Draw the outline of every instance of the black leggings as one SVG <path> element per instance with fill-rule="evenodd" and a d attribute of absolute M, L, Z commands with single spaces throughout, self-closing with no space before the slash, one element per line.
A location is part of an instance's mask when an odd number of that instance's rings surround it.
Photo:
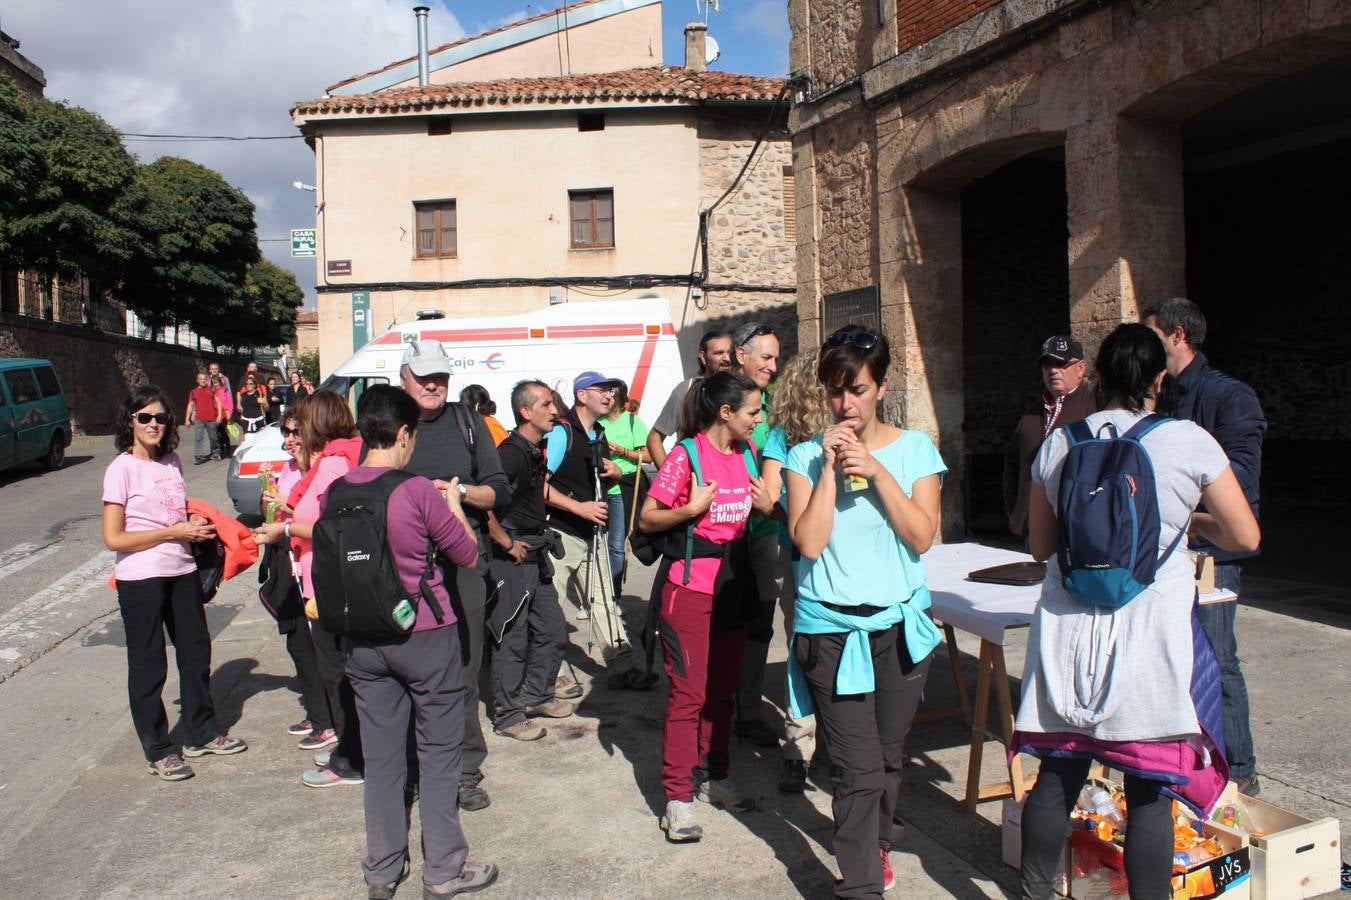
<path fill-rule="evenodd" d="M 1022 897 L 1026 900 L 1046 900 L 1055 896 L 1053 885 L 1068 834 L 1070 814 L 1087 779 L 1091 759 L 1046 758 L 1042 760 L 1036 784 L 1027 797 L 1022 816 Z M 1126 775 L 1124 783 L 1128 817 L 1124 855 L 1124 864 L 1132 900 L 1167 900 L 1171 895 L 1173 840 L 1172 801 L 1160 793 L 1161 782 Z"/>

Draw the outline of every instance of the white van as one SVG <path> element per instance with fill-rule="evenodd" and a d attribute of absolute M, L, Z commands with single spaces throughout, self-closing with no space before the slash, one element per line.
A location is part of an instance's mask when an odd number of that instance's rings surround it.
<path fill-rule="evenodd" d="M 475 383 L 485 386 L 498 408 L 497 418 L 509 429 L 515 424 L 510 407 L 510 390 L 522 379 L 536 379 L 552 386 L 569 404 L 573 401 L 572 380 L 582 371 L 593 370 L 628 383 L 630 399 L 642 402 L 644 419 L 650 424 L 684 375 L 668 304 L 664 299 L 639 299 L 559 304 L 521 315 L 480 318 L 428 319 L 397 324 L 355 352 L 318 386 L 346 396 L 354 409 L 361 393 L 371 384 L 399 384 L 399 370 L 405 343 L 414 339 L 440 341 L 452 361 L 451 400 L 467 385 Z M 285 460 L 278 428 L 272 425 L 249 437 L 233 457 L 226 484 L 238 510 L 256 513 L 258 506 L 257 466 L 266 461 Z"/>

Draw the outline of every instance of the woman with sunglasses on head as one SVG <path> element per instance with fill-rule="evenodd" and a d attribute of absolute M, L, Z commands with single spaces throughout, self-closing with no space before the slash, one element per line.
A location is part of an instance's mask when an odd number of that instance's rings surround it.
<path fill-rule="evenodd" d="M 305 398 L 297 413 L 300 429 L 300 458 L 306 460 L 306 473 L 287 496 L 287 504 L 293 511 L 288 521 L 264 524 L 255 529 L 255 539 L 260 545 L 287 541 L 298 554 L 305 608 L 332 719 L 333 734 L 311 736 L 305 749 L 318 749 L 335 744 L 324 767 L 302 773 L 302 784 L 317 788 L 363 783 L 363 764 L 354 696 L 344 673 L 347 653 L 346 641 L 324 630 L 317 619 L 317 606 L 324 598 L 316 598 L 311 574 L 313 525 L 319 518 L 323 497 L 328 487 L 358 464 L 361 447 L 352 413 L 345 400 L 333 391 L 321 390 Z"/>
<path fill-rule="evenodd" d="M 114 440 L 119 452 L 104 472 L 102 532 L 106 546 L 117 553 L 115 572 L 118 601 L 126 635 L 129 699 L 133 722 L 147 760 L 149 773 L 167 781 L 185 780 L 195 774 L 182 758 L 233 754 L 248 749 L 243 741 L 226 736 L 217 724 L 210 689 L 211 640 L 204 612 L 201 586 L 189 543 L 215 539 L 214 528 L 199 516 L 187 516 L 186 486 L 176 448 L 178 440 L 171 403 L 161 389 L 148 384 L 137 389 L 122 405 Z M 167 672 L 165 629 L 175 647 L 184 731 L 191 742 L 181 747 L 171 741 L 162 695 Z"/>
<path fill-rule="evenodd" d="M 308 620 L 302 609 L 298 616 L 278 621 L 278 631 L 286 636 L 286 647 L 295 667 L 301 688 L 301 700 L 306 719 L 287 727 L 288 733 L 300 737 L 299 750 L 319 750 L 332 744 L 336 734 Z M 263 491 L 262 502 L 275 508 L 275 521 L 285 523 L 292 520 L 295 511 L 285 501 L 308 469 L 308 463 L 301 451 L 299 425 L 302 402 L 287 411 L 280 424 L 283 440 L 283 448 L 291 458 L 273 476 L 276 489 Z M 276 544 L 268 546 L 266 553 L 290 553 L 289 560 L 277 562 L 281 566 L 298 567 L 298 562 L 288 546 Z M 260 562 L 260 570 L 267 572 L 270 562 L 267 558 Z M 288 586 L 300 593 L 293 575 Z M 271 472 L 269 464 L 264 463 L 261 470 Z"/>
<path fill-rule="evenodd" d="M 266 391 L 258 382 L 254 374 L 250 373 L 245 376 L 244 382 L 237 394 L 236 410 L 245 434 L 255 433 L 265 425 L 269 404 Z"/>
<path fill-rule="evenodd" d="M 941 475 L 947 470 L 932 440 L 924 433 L 887 424 L 880 416 L 890 358 L 886 337 L 859 326 L 848 326 L 830 335 L 822 345 L 817 374 L 826 391 L 835 423 L 819 437 L 790 449 L 786 463 L 790 534 L 802 557 L 794 566 L 798 590 L 789 662 L 790 692 L 794 716 L 806 715 L 815 707 L 817 728 L 824 734 L 834 766 L 834 850 L 842 878 L 835 885 L 835 897 L 878 897 L 894 884 L 889 855 L 893 839 L 893 817 L 901 786 L 904 746 L 940 634 L 927 613 L 930 602 L 921 555 L 932 545 L 938 526 Z"/>
<path fill-rule="evenodd" d="M 695 796 L 736 813 L 754 808 L 754 801 L 742 795 L 728 776 L 734 693 L 749 619 L 737 587 L 720 590 L 719 582 L 736 575 L 754 576 L 726 570 L 749 567 L 749 556 L 733 557 L 726 546 L 744 541 L 752 508 L 768 514 L 774 502 L 746 461 L 752 431 L 761 420 L 760 389 L 744 375 L 722 372 L 695 384 L 687 394 L 683 432 L 693 433 L 699 475 L 682 440 L 668 455 L 647 495 L 640 516 L 640 527 L 651 535 L 674 530 L 683 549 L 688 525 L 704 544 L 725 548 L 719 557 L 695 552 L 689 562 L 671 555 L 660 597 L 660 628 L 666 673 L 670 682 L 663 737 L 663 786 L 668 802 L 660 823 L 670 842 L 697 842 L 703 835 L 692 808 Z"/>

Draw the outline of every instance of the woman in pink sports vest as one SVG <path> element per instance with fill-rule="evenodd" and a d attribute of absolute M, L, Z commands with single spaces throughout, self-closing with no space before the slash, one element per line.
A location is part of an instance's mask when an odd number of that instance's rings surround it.
<path fill-rule="evenodd" d="M 663 738 L 663 786 L 668 802 L 660 823 L 670 842 L 693 842 L 703 837 L 692 807 L 695 796 L 737 813 L 753 808 L 754 802 L 742 796 L 728 777 L 733 698 L 746 636 L 746 621 L 732 621 L 715 606 L 715 586 L 723 560 L 718 557 L 692 558 L 687 574 L 685 559 L 671 560 L 661 595 L 661 631 L 666 673 L 670 681 Z M 720 545 L 743 540 L 752 508 L 769 515 L 775 502 L 746 464 L 743 453 L 762 414 L 759 388 L 744 375 L 723 372 L 695 384 L 687 395 L 684 433 L 693 433 L 701 477 L 695 479 L 688 452 L 680 444 L 668 455 L 647 495 L 640 516 L 640 527 L 651 534 L 684 527 L 693 521 L 696 536 Z"/>

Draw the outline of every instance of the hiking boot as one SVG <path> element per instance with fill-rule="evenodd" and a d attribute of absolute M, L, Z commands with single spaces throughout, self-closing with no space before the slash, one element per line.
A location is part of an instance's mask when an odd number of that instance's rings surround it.
<path fill-rule="evenodd" d="M 331 757 L 332 750 L 323 750 L 313 754 L 313 759 L 314 765 L 318 768 L 326 768 L 329 764 Z"/>
<path fill-rule="evenodd" d="M 635 667 L 618 672 L 611 673 L 607 679 L 607 684 L 610 690 L 627 690 L 642 691 L 650 688 L 657 682 L 658 677 L 655 673 L 643 671 Z"/>
<path fill-rule="evenodd" d="M 756 746 L 766 748 L 777 748 L 779 744 L 779 739 L 775 732 L 761 720 L 757 719 L 738 721 L 734 726 L 734 733 Z"/>
<path fill-rule="evenodd" d="M 778 783 L 778 790 L 785 794 L 804 794 L 807 774 L 807 766 L 802 760 L 787 758 L 782 761 Z"/>
<path fill-rule="evenodd" d="M 328 728 L 312 734 L 298 743 L 298 749 L 305 750 L 320 750 L 338 743 L 338 737 L 334 728 Z"/>
<path fill-rule="evenodd" d="M 575 711 L 575 704 L 565 701 L 554 699 L 543 703 L 527 707 L 525 711 L 528 716 L 560 719 L 572 716 Z"/>
<path fill-rule="evenodd" d="M 410 874 L 410 862 L 405 858 L 401 872 L 393 882 L 382 884 L 373 884 L 368 882 L 368 900 L 393 900 L 398 887 Z"/>
<path fill-rule="evenodd" d="M 313 723 L 308 718 L 297 723 L 288 726 L 287 733 L 294 736 L 306 736 L 311 734 L 314 729 Z"/>
<path fill-rule="evenodd" d="M 567 677 L 560 675 L 555 681 L 553 687 L 553 698 L 560 700 L 568 700 L 577 699 L 581 697 L 583 693 L 582 685 Z"/>
<path fill-rule="evenodd" d="M 180 781 L 192 778 L 195 773 L 178 754 L 170 754 L 156 761 L 148 763 L 147 769 L 149 773 L 165 781 Z"/>
<path fill-rule="evenodd" d="M 1233 779 L 1237 787 L 1238 792 L 1242 795 L 1252 797 L 1259 797 L 1261 788 L 1259 779 L 1256 773 L 1254 774 L 1248 777 L 1238 777 Z"/>
<path fill-rule="evenodd" d="M 889 890 L 895 886 L 895 878 L 890 859 L 890 854 L 888 848 L 879 848 L 881 860 L 883 887 L 884 891 Z"/>
<path fill-rule="evenodd" d="M 457 878 L 440 884 L 423 884 L 423 900 L 442 900 L 464 893 L 476 892 L 489 886 L 494 882 L 498 874 L 497 865 L 489 863 L 474 863 L 466 861 L 463 865 L 461 872 Z"/>
<path fill-rule="evenodd" d="M 461 776 L 458 787 L 457 804 L 462 811 L 477 811 L 485 808 L 490 805 L 490 799 L 488 793 L 479 785 L 483 777 L 481 773 L 469 773 Z"/>
<path fill-rule="evenodd" d="M 304 772 L 301 777 L 302 784 L 308 787 L 317 788 L 325 788 L 346 785 L 364 785 L 364 778 L 360 773 L 340 774 L 329 767 Z"/>
<path fill-rule="evenodd" d="M 242 740 L 225 735 L 221 735 L 201 746 L 184 746 L 184 755 L 190 758 L 200 757 L 206 755 L 230 755 L 239 753 L 248 749 L 246 743 Z"/>
<path fill-rule="evenodd" d="M 494 726 L 493 731 L 497 735 L 525 742 L 537 741 L 547 735 L 547 729 L 540 726 L 528 718 L 524 718 L 513 724 L 505 726 Z"/>
<path fill-rule="evenodd" d="M 695 820 L 694 803 L 690 801 L 669 800 L 664 814 L 660 819 L 660 827 L 666 832 L 667 840 L 672 843 L 697 842 L 702 838 L 702 829 Z"/>
<path fill-rule="evenodd" d="M 697 792 L 698 798 L 712 805 L 717 806 L 727 811 L 740 813 L 754 810 L 756 805 L 754 799 L 748 796 L 744 796 L 730 778 L 701 780 L 698 785 Z"/>

